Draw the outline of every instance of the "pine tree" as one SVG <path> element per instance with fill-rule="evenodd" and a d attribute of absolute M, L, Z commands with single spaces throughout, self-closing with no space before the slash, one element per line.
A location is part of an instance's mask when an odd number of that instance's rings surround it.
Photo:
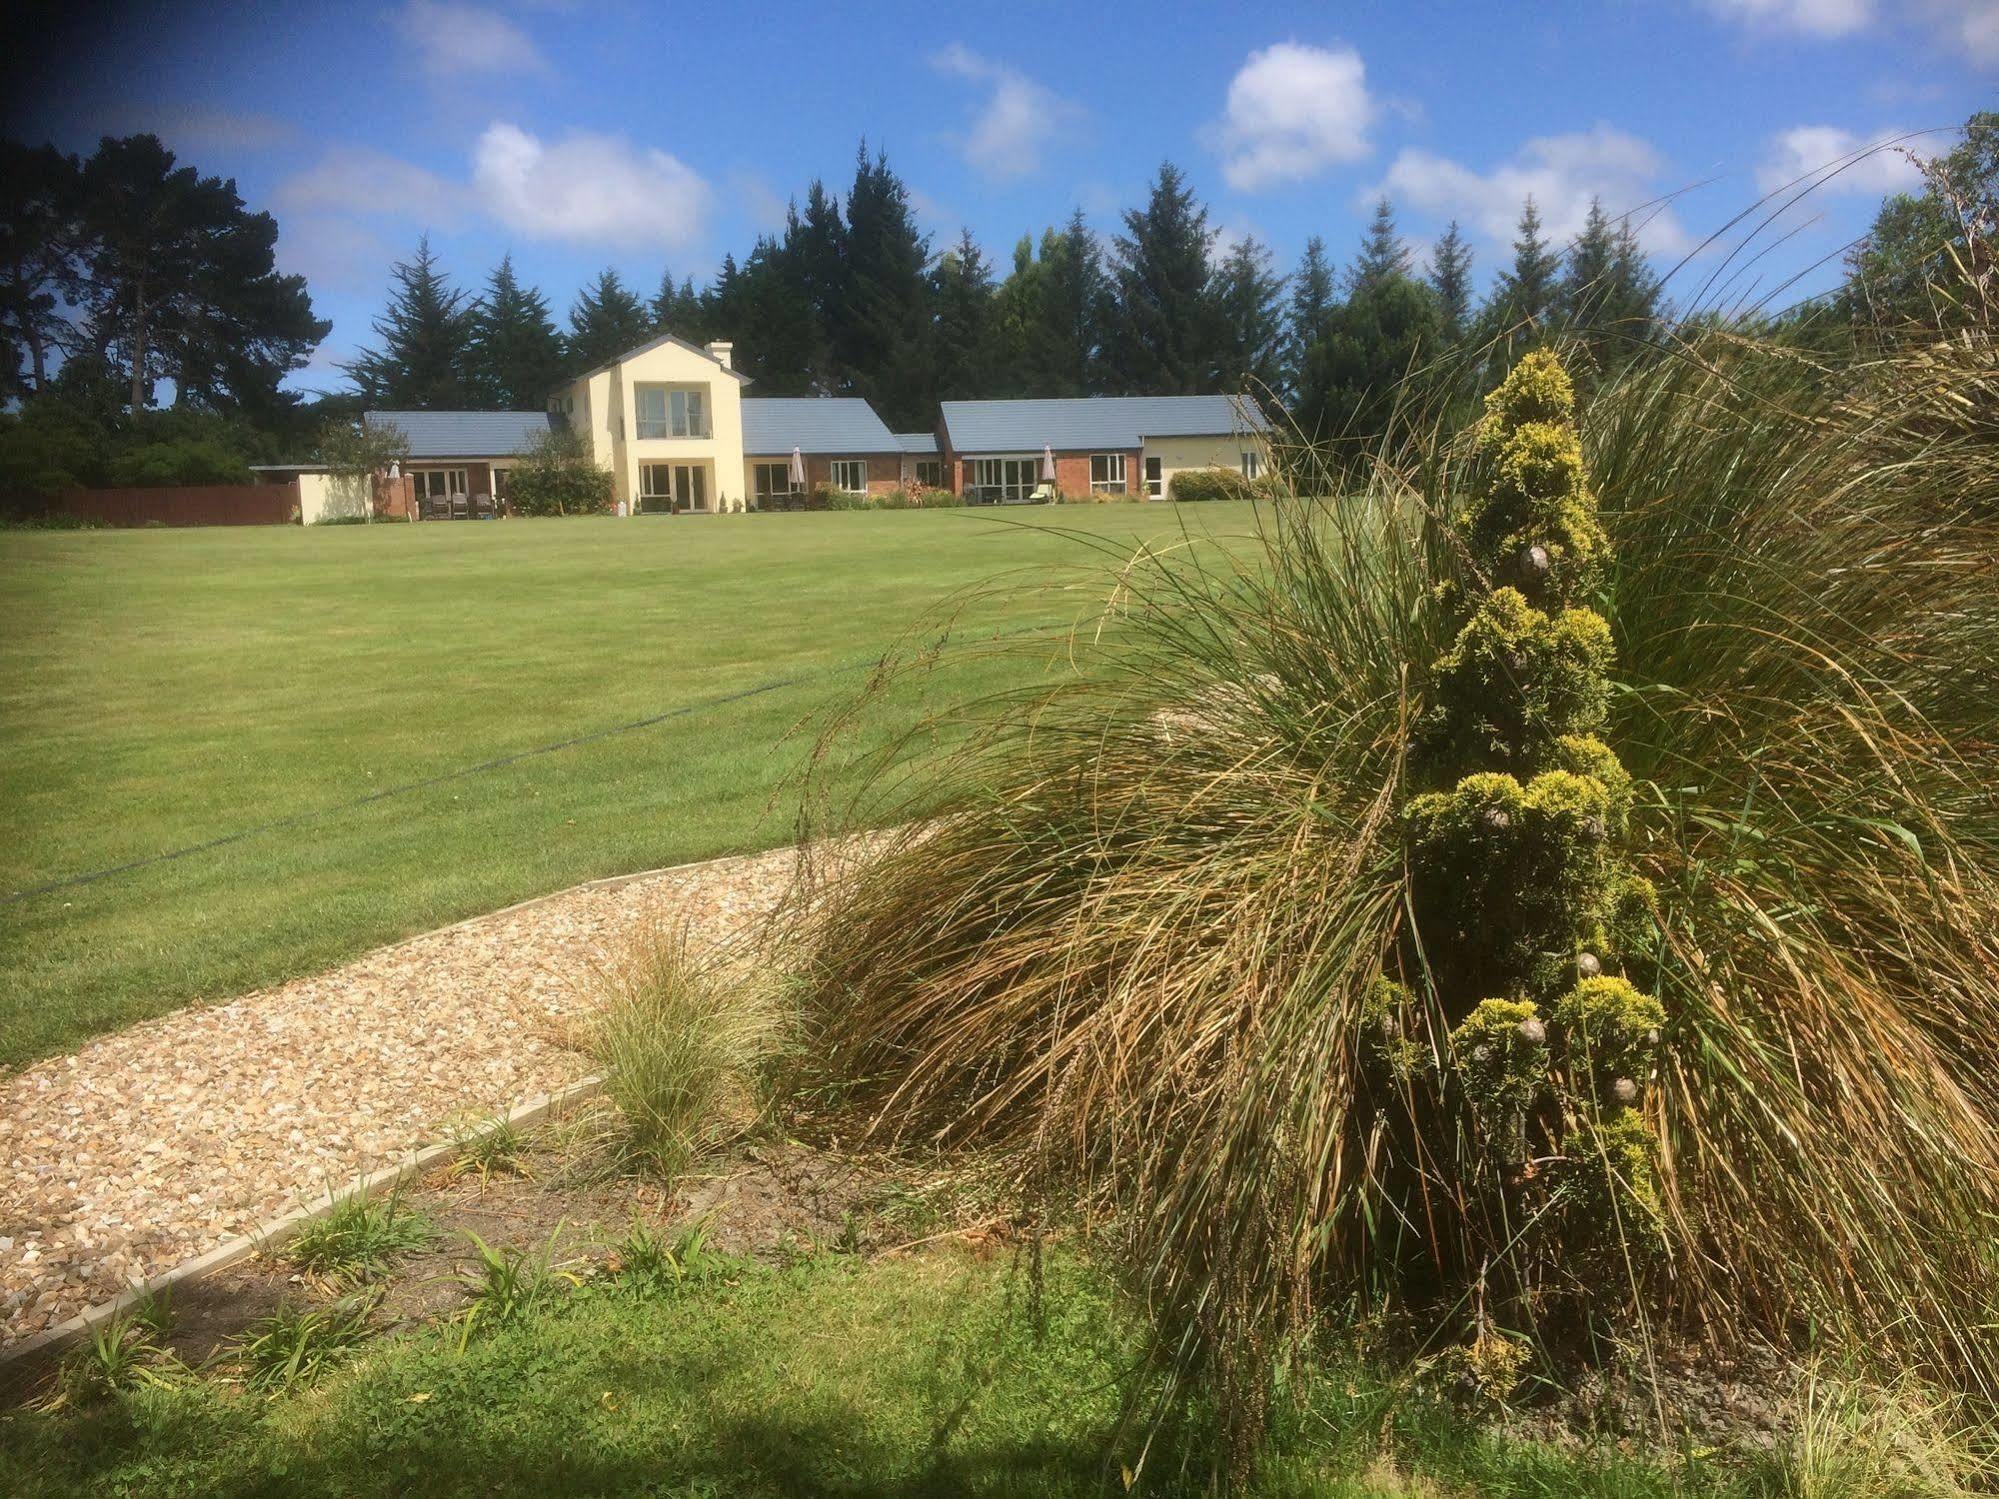
<path fill-rule="evenodd" d="M 649 306 L 654 329 L 658 333 L 670 333 L 688 342 L 702 342 L 705 332 L 702 298 L 697 294 L 691 276 L 676 285 L 671 270 L 663 270 L 659 287 Z"/>
<path fill-rule="evenodd" d="M 1543 240 L 1540 215 L 1531 194 L 1525 199 L 1514 244 L 1514 257 L 1511 267 L 1499 274 L 1487 309 L 1498 333 L 1528 325 L 1534 330 L 1543 330 L 1560 306 L 1559 270 L 1560 258 Z"/>
<path fill-rule="evenodd" d="M 1326 337 L 1332 312 L 1336 306 L 1333 273 L 1322 238 L 1313 235 L 1307 242 L 1299 267 L 1292 280 L 1288 317 L 1285 369 L 1287 394 L 1294 402 L 1303 386 L 1312 349 Z"/>
<path fill-rule="evenodd" d="M 1112 275 L 1115 289 L 1114 318 L 1108 341 L 1118 384 L 1130 394 L 1200 394 L 1217 364 L 1217 330 L 1210 290 L 1208 252 L 1214 237 L 1205 205 L 1200 204 L 1180 171 L 1169 161 L 1159 168 L 1143 210 L 1129 210 L 1124 214 L 1125 233 L 1115 238 Z"/>
<path fill-rule="evenodd" d="M 1062 230 L 1044 232 L 1039 260 L 1045 271 L 1039 337 L 1038 376 L 1045 382 L 1038 388 L 1052 394 L 1076 396 L 1102 392 L 1106 383 L 1103 349 L 1110 314 L 1111 290 L 1099 244 L 1079 207 Z"/>
<path fill-rule="evenodd" d="M 864 141 L 857 157 L 854 184 L 847 201 L 846 295 L 841 317 L 832 325 L 834 351 L 845 387 L 868 399 L 897 430 L 927 429 L 935 419 L 932 285 L 925 272 L 930 257 L 928 239 L 917 227 L 906 187 L 879 151 L 870 159 Z"/>
<path fill-rule="evenodd" d="M 1471 281 L 1473 253 L 1454 218 L 1434 247 L 1428 280 L 1437 298 L 1446 336 L 1454 342 L 1466 335 L 1471 317 Z"/>
<path fill-rule="evenodd" d="M 1385 196 L 1378 199 L 1369 228 L 1356 261 L 1346 275 L 1349 295 L 1362 291 L 1388 277 L 1406 275 L 1410 269 L 1411 253 L 1397 231 L 1391 202 Z"/>
<path fill-rule="evenodd" d="M 1614 226 L 1598 200 L 1593 199 L 1583 230 L 1569 250 L 1561 289 L 1562 311 L 1569 329 L 1590 351 L 1594 368 L 1601 370 L 1618 364 L 1649 342 L 1655 330 L 1658 284 L 1639 246 L 1628 218 Z"/>
<path fill-rule="evenodd" d="M 508 254 L 490 275 L 485 293 L 472 312 L 470 383 L 481 404 L 503 410 L 542 410 L 550 393 L 561 381 L 565 368 L 561 337 L 553 323 L 545 300 L 537 289 L 520 285 Z"/>
<path fill-rule="evenodd" d="M 1214 273 L 1211 294 L 1219 330 L 1213 387 L 1225 393 L 1248 391 L 1263 401 L 1283 380 L 1284 332 L 1283 300 L 1284 280 L 1273 272 L 1270 251 L 1252 236 L 1247 236 L 1232 247 Z"/>
<path fill-rule="evenodd" d="M 571 373 L 581 373 L 609 363 L 648 341 L 653 335 L 653 322 L 646 306 L 624 284 L 615 269 L 607 268 L 578 295 L 570 310 L 570 331 L 567 344 Z"/>
<path fill-rule="evenodd" d="M 448 285 L 424 236 L 413 259 L 396 264 L 392 272 L 394 287 L 389 308 L 372 325 L 380 346 L 341 366 L 369 405 L 393 409 L 463 409 L 474 400 L 471 377 L 474 309 L 466 304 L 465 293 Z"/>
<path fill-rule="evenodd" d="M 771 395 L 826 394 L 820 381 L 827 359 L 819 327 L 790 248 L 768 236 L 762 236 L 739 270 L 732 256 L 726 256 L 702 312 L 706 326 L 736 343 L 736 367 L 756 381 L 756 392 Z"/>
<path fill-rule="evenodd" d="M 803 296 L 811 324 L 808 340 L 814 348 L 811 376 L 814 389 L 826 393 L 845 388 L 844 372 L 838 367 L 838 353 L 847 316 L 848 292 L 848 233 L 837 201 L 816 178 L 809 186 L 803 216 L 794 207 L 790 213 L 783 242 L 786 266 Z"/>
<path fill-rule="evenodd" d="M 936 310 L 936 399 L 966 399 L 986 395 L 991 386 L 995 351 L 995 292 L 990 269 L 979 246 L 967 228 L 956 245 L 941 256 L 933 273 Z"/>
<path fill-rule="evenodd" d="M 1422 403 L 1408 383 L 1434 360 L 1445 340 L 1438 300 L 1429 286 L 1410 275 L 1391 273 L 1366 282 L 1329 314 L 1326 335 L 1312 349 L 1293 413 L 1302 431 L 1331 456 L 1335 469 L 1343 469 L 1403 439 L 1421 421 Z"/>

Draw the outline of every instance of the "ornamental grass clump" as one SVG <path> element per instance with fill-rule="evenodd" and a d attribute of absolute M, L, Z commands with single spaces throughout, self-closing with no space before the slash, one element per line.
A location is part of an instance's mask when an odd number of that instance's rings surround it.
<path fill-rule="evenodd" d="M 1005 706 L 943 764 L 888 763 L 852 816 L 907 830 L 815 907 L 804 937 L 810 1047 L 836 1096 L 878 1137 L 972 1147 L 1009 1161 L 1056 1205 L 1099 1215 L 1152 1325 L 1154 1411 L 1211 1415 L 1227 1467 L 1247 1463 L 1285 1363 L 1323 1317 L 1380 1313 L 1434 1352 L 1524 1338 L 1546 1373 L 1657 1337 L 1833 1343 L 1990 1404 L 1999 1386 L 1999 646 L 1999 475 L 1983 410 L 1922 401 L 1944 363 L 1989 368 L 1990 340 L 1854 364 L 1717 332 L 1617 371 L 1577 411 L 1556 359 L 1527 361 L 1474 432 L 1374 470 L 1364 493 L 1273 507 L 1250 546 L 1196 538 L 1122 568 L 1097 650 L 1052 686 Z"/>

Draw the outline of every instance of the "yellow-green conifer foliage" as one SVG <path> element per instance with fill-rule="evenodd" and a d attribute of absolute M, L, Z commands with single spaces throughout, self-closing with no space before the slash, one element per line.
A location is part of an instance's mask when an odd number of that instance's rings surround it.
<path fill-rule="evenodd" d="M 1614 652 L 1609 627 L 1593 606 L 1604 579 L 1608 547 L 1586 483 L 1570 382 L 1552 353 L 1526 356 L 1491 398 L 1476 435 L 1481 481 L 1457 523 L 1466 558 L 1468 618 L 1429 674 L 1429 705 L 1414 753 L 1421 790 L 1404 807 L 1413 923 L 1399 978 L 1413 993 L 1406 1012 L 1380 1018 L 1383 1031 L 1406 1038 L 1430 1027 L 1436 1071 L 1430 1094 L 1404 1087 L 1413 1125 L 1439 1157 L 1458 1160 L 1460 1199 L 1474 1204 L 1452 1264 L 1439 1265 L 1446 1287 L 1476 1266 L 1484 1295 L 1513 1296 L 1532 1315 L 1546 1314 L 1564 1291 L 1583 1304 L 1620 1287 L 1601 1284 L 1617 1268 L 1643 1261 L 1656 1224 L 1655 1136 L 1643 1109 L 1666 1018 L 1658 1001 L 1631 980 L 1651 900 L 1624 855 L 1633 787 L 1613 748 L 1596 735 L 1605 726 Z"/>

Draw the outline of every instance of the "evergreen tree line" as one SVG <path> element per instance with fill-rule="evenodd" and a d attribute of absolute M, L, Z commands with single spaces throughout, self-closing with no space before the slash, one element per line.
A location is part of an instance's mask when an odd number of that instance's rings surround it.
<path fill-rule="evenodd" d="M 844 199 L 815 180 L 780 232 L 762 235 L 741 262 L 730 253 L 705 289 L 665 271 L 650 299 L 607 268 L 579 293 L 559 329 L 547 300 L 503 259 L 476 297 L 450 284 L 426 243 L 394 272 L 392 302 L 375 325 L 376 347 L 346 367 L 369 405 L 414 408 L 539 408 L 553 387 L 666 331 L 695 343 L 727 338 L 760 394 L 859 394 L 897 428 L 928 429 L 941 399 L 1038 395 L 1252 393 L 1288 408 L 1307 429 L 1336 434 L 1370 422 L 1408 370 L 1516 327 L 1539 339 L 1558 324 L 1613 348 L 1641 344 L 1655 335 L 1659 290 L 1630 229 L 1594 205 L 1584 231 L 1565 252 L 1548 243 L 1532 200 L 1524 204 L 1513 262 L 1481 303 L 1472 295 L 1472 253 L 1455 222 L 1419 271 L 1384 200 L 1351 266 L 1337 271 L 1316 237 L 1293 276 L 1278 274 L 1268 248 L 1250 236 L 1221 247 L 1208 210 L 1171 162 L 1158 169 L 1144 206 L 1124 213 L 1122 231 L 1102 245 L 1077 210 L 1064 224 L 1021 239 L 1001 268 L 967 231 L 938 253 L 916 224 L 907 189 L 882 156 L 862 149 Z"/>
<path fill-rule="evenodd" d="M 1580 231 L 1565 245 L 1552 239 L 1531 196 L 1522 203 L 1510 254 L 1478 295 L 1473 250 L 1454 219 L 1419 264 L 1383 198 L 1349 262 L 1339 266 L 1316 236 L 1288 276 L 1253 236 L 1226 243 L 1179 169 L 1167 162 L 1107 243 L 1090 231 L 1081 213 L 1015 244 L 1009 262 L 996 265 L 968 231 L 938 251 L 916 225 L 906 184 L 863 145 L 845 198 L 815 180 L 780 232 L 763 235 L 740 262 L 731 254 L 705 289 L 666 272 L 648 299 L 607 269 L 580 293 L 559 330 L 545 299 L 503 260 L 476 298 L 450 287 L 426 246 L 396 271 L 396 297 L 376 327 L 380 346 L 351 366 L 358 387 L 372 405 L 540 407 L 550 387 L 666 331 L 695 342 L 728 338 L 759 393 L 863 395 L 897 429 L 929 429 L 940 399 L 1250 391 L 1328 449 L 1362 448 L 1481 397 L 1526 348 L 1560 337 L 1581 380 L 1662 345 L 1668 312 L 1633 225 L 1593 200 Z M 1995 117 L 1978 115 L 1923 194 L 1890 198 L 1835 293 L 1763 326 L 1785 337 L 1851 337 L 1860 326 L 1912 315 L 1963 201 L 1990 202 Z"/>

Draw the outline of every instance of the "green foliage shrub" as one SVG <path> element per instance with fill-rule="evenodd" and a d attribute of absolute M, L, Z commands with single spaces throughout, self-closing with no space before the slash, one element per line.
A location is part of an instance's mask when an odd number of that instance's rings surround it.
<path fill-rule="evenodd" d="M 1250 483 L 1235 471 L 1221 468 L 1180 470 L 1174 474 L 1168 484 L 1168 497 L 1175 502 L 1202 502 L 1245 499 L 1250 497 Z"/>
<path fill-rule="evenodd" d="M 564 430 L 552 430 L 532 447 L 513 471 L 508 505 L 517 513 L 529 516 L 558 516 L 608 513 L 614 504 L 614 477 L 599 466 L 580 435 Z"/>

